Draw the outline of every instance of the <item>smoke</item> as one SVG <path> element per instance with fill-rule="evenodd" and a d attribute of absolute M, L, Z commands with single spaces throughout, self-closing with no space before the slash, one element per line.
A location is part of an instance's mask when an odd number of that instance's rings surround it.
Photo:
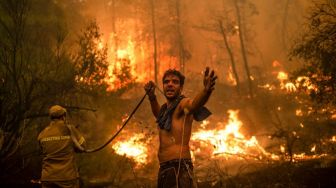
<path fill-rule="evenodd" d="M 295 110 L 299 106 L 294 95 L 290 95 L 280 88 L 279 82 L 272 72 L 289 71 L 298 64 L 287 60 L 287 55 L 293 40 L 301 29 L 308 4 L 307 1 L 272 1 L 239 1 L 243 35 L 248 63 L 254 85 L 254 91 L 257 96 L 252 100 L 247 94 L 248 86 L 239 39 L 239 28 L 234 6 L 234 1 L 224 0 L 211 1 L 195 0 L 180 1 L 179 9 L 181 36 L 178 41 L 176 35 L 176 13 L 171 1 L 155 1 L 161 6 L 156 8 L 156 24 L 158 45 L 159 79 L 166 68 L 179 68 L 178 46 L 176 42 L 183 43 L 185 59 L 185 73 L 187 77 L 184 94 L 192 98 L 202 87 L 202 72 L 206 65 L 214 68 L 219 77 L 216 89 L 207 104 L 213 113 L 210 119 L 212 123 L 207 129 L 216 129 L 217 122 L 226 122 L 229 118 L 227 113 L 229 109 L 239 110 L 239 118 L 242 123 L 241 132 L 247 140 L 255 136 L 261 147 L 273 154 L 286 156 L 280 151 L 280 144 L 296 141 L 296 134 L 302 130 L 297 128 L 302 119 L 295 117 Z M 146 81 L 154 79 L 153 62 L 153 36 L 150 19 L 150 6 L 143 1 L 127 3 L 115 0 L 108 1 L 85 1 L 84 15 L 89 19 L 94 18 L 98 21 L 104 38 L 110 51 L 109 61 L 115 66 L 116 61 L 113 56 L 113 51 L 128 49 L 129 40 L 134 44 L 130 60 L 135 62 L 133 75 L 141 79 L 135 84 L 124 90 L 123 94 L 112 99 L 108 102 L 97 100 L 100 110 L 91 126 L 96 126 L 89 137 L 97 143 L 107 139 L 120 127 L 123 117 L 129 113 L 142 95 L 142 87 Z M 121 168 L 126 173 L 155 179 L 157 170 L 152 170 L 149 174 L 148 169 L 157 169 L 158 163 L 156 157 L 158 142 L 155 120 L 151 114 L 149 104 L 145 102 L 125 130 L 115 142 L 123 142 L 128 140 L 138 133 L 145 134 L 147 139 L 141 138 L 133 142 L 145 142 L 150 141 L 154 147 L 149 147 L 147 163 L 139 167 L 133 159 L 124 155 L 119 161 L 130 168 Z M 225 165 L 226 159 L 218 158 L 206 162 L 202 157 L 195 158 L 196 174 L 203 178 L 204 168 L 217 169 L 214 173 L 220 174 L 222 169 L 227 169 L 226 174 L 237 174 L 242 164 L 253 163 L 249 157 L 243 156 L 245 163 L 236 158 L 229 165 Z M 232 74 L 231 60 L 223 39 L 220 29 L 216 24 L 219 19 L 224 23 L 228 40 L 237 68 L 238 75 L 241 79 L 240 95 L 237 91 L 235 83 L 230 85 L 229 74 Z M 94 159 L 98 163 L 108 161 L 108 157 L 119 158 L 112 148 L 108 147 L 105 154 L 98 153 Z M 117 177 L 109 168 L 118 168 L 115 163 L 103 166 L 105 176 L 109 173 L 108 178 Z M 194 132 L 199 130 L 200 123 L 194 123 Z M 272 66 L 276 60 L 281 64 L 281 68 Z M 161 104 L 166 100 L 159 94 L 158 99 Z M 253 171 L 257 168 L 249 168 L 245 171 Z M 273 86 L 274 90 L 269 89 L 268 85 Z"/>

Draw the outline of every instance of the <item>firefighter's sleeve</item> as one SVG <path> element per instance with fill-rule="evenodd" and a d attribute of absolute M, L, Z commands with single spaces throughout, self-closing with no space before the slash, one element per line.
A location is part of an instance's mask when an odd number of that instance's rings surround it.
<path fill-rule="evenodd" d="M 86 141 L 85 139 L 78 129 L 72 125 L 70 125 L 71 133 L 73 138 L 72 138 L 75 143 L 76 148 L 75 146 L 77 152 L 82 152 L 82 151 L 86 146 Z"/>

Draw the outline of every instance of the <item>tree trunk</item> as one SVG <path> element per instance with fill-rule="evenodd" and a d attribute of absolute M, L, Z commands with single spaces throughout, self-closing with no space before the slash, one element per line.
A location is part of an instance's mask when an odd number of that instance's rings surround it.
<path fill-rule="evenodd" d="M 281 31 L 282 36 L 281 39 L 282 37 L 282 42 L 284 49 L 287 49 L 286 37 L 287 31 L 286 33 L 287 26 L 288 14 L 289 4 L 290 0 L 287 0 L 285 5 L 284 10 L 283 21 Z"/>
<path fill-rule="evenodd" d="M 183 74 L 185 71 L 185 51 L 184 46 L 183 37 L 181 29 L 181 24 L 180 7 L 180 0 L 175 0 L 176 19 L 176 25 L 178 41 L 179 53 L 180 69 Z"/>
<path fill-rule="evenodd" d="M 7 92 L 12 93 L 9 95 L 5 95 L 3 99 L 5 101 L 6 99 L 6 105 L 0 107 L 4 114 L 0 114 L 1 117 L 0 128 L 2 132 L 1 138 L 2 142 L 2 146 L 0 152 L 0 165 L 9 157 L 14 154 L 17 150 L 19 142 L 18 138 L 22 135 L 21 126 L 21 121 L 24 114 L 29 108 L 25 96 L 27 91 L 22 87 L 25 87 L 24 76 L 22 72 L 24 70 L 23 65 L 22 44 L 24 40 L 26 19 L 26 14 L 29 10 L 29 1 L 21 1 L 19 2 L 2 2 L 1 7 L 7 10 L 7 13 L 10 17 L 8 26 L 1 18 L 1 26 L 5 28 L 10 41 L 8 47 L 2 48 L 3 63 L 5 66 L 5 74 L 8 80 L 10 80 L 12 88 L 10 88 Z"/>
<path fill-rule="evenodd" d="M 151 12 L 152 29 L 153 35 L 153 54 L 154 72 L 154 79 L 156 84 L 158 84 L 158 70 L 157 53 L 157 41 L 156 30 L 155 13 L 155 0 L 150 0 Z"/>
<path fill-rule="evenodd" d="M 231 63 L 232 70 L 234 74 L 236 82 L 236 87 L 238 95 L 240 95 L 240 83 L 238 74 L 236 70 L 236 65 L 233 53 L 231 48 L 228 42 L 224 27 L 223 28 L 223 24 L 221 20 L 218 20 L 219 28 L 220 26 L 220 31 L 222 35 L 226 49 L 229 55 Z"/>
<path fill-rule="evenodd" d="M 111 14 L 112 29 L 114 46 L 113 55 L 115 61 L 116 61 L 118 57 L 117 56 L 117 52 L 119 44 L 118 41 L 116 25 L 116 0 L 112 0 L 111 3 L 111 10 L 112 16 Z"/>
<path fill-rule="evenodd" d="M 241 47 L 241 51 L 243 59 L 245 69 L 247 77 L 249 92 L 250 97 L 253 97 L 253 91 L 252 87 L 251 76 L 248 64 L 247 56 L 244 42 L 243 33 L 242 26 L 243 28 L 241 21 L 240 11 L 238 3 L 236 0 L 234 0 L 234 4 L 237 16 L 238 27 L 239 37 Z"/>

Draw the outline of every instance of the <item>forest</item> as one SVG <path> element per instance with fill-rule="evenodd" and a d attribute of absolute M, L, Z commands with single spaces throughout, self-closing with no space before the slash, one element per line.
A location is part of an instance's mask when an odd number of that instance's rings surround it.
<path fill-rule="evenodd" d="M 101 150 L 93 153 L 81 153 L 76 155 L 79 170 L 81 187 L 156 188 L 159 163 L 157 155 L 159 146 L 158 129 L 149 102 L 145 96 L 144 86 L 149 80 L 157 84 L 156 95 L 162 105 L 166 100 L 162 90 L 162 76 L 167 69 L 177 69 L 187 76 L 182 94 L 192 98 L 203 88 L 203 75 L 205 67 L 214 69 L 218 77 L 214 91 L 206 105 L 213 114 L 206 120 L 193 123 L 190 145 L 195 179 L 199 188 L 256 187 L 298 188 L 307 187 L 336 187 L 336 0 L 185 0 L 1 0 L 0 8 L 0 187 L 41 187 L 41 150 L 37 138 L 40 132 L 49 125 L 48 108 L 56 104 L 61 105 L 67 109 L 67 120 L 82 132 L 90 148 L 98 148 L 117 133 L 127 119 L 127 124 L 111 143 Z M 132 115 L 131 113 L 139 103 L 139 108 Z"/>

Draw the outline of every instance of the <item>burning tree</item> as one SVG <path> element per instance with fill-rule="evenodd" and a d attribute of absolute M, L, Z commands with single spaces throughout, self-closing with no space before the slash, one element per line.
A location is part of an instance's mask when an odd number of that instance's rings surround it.
<path fill-rule="evenodd" d="M 306 31 L 300 39 L 294 46 L 291 52 L 291 56 L 304 60 L 304 66 L 295 73 L 294 76 L 305 76 L 309 79 L 311 83 L 317 86 L 317 90 L 310 90 L 310 95 L 313 101 L 324 106 L 329 105 L 336 106 L 336 74 L 335 76 L 336 68 L 336 2 L 333 0 L 325 0 L 320 2 L 316 2 L 312 8 L 306 24 Z"/>
<path fill-rule="evenodd" d="M 99 28 L 96 21 L 91 21 L 79 37 L 79 46 L 80 48 L 79 53 L 76 59 L 76 68 L 78 76 L 77 81 L 81 82 L 90 87 L 100 86 L 105 84 L 105 80 L 107 76 L 107 70 L 108 66 L 107 57 L 107 50 L 106 46 L 102 43 L 101 38 L 101 33 L 99 32 Z"/>
<path fill-rule="evenodd" d="M 242 1 L 222 0 L 224 1 L 212 2 L 215 7 L 210 14 L 211 18 L 210 21 L 206 21 L 207 24 L 197 27 L 203 30 L 216 33 L 217 34 L 211 37 L 218 43 L 220 47 L 227 50 L 221 54 L 227 54 L 231 65 L 225 65 L 229 67 L 225 72 L 228 72 L 228 77 L 226 78 L 230 83 L 236 87 L 238 96 L 242 94 L 242 90 L 249 96 L 254 96 L 253 89 L 254 85 L 252 81 L 254 79 L 251 72 L 251 66 L 248 60 L 249 56 L 253 52 L 250 46 L 254 45 L 254 36 L 252 36 L 253 30 L 249 21 L 253 17 L 258 14 L 256 7 L 253 2 L 247 1 Z M 243 82 L 247 87 L 247 88 L 242 87 Z M 224 7 L 219 9 L 218 7 Z M 244 71 L 246 75 L 243 75 Z"/>

